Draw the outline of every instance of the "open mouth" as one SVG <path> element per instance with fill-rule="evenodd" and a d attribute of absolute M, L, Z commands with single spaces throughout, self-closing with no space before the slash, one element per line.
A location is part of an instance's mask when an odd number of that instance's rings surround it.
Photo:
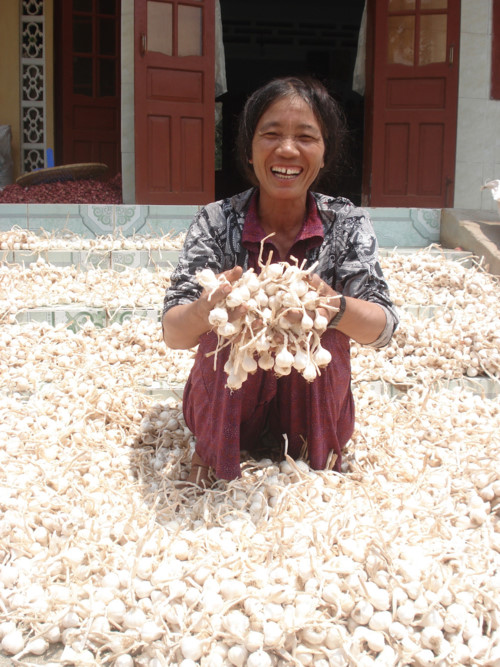
<path fill-rule="evenodd" d="M 281 167 L 275 166 L 271 168 L 271 172 L 276 176 L 283 179 L 288 180 L 292 179 L 298 176 L 302 171 L 302 169 L 295 167 Z"/>

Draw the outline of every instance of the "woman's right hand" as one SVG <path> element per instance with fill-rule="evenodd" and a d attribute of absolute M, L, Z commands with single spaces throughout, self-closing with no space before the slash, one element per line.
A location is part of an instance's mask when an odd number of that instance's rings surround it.
<path fill-rule="evenodd" d="M 167 311 L 163 317 L 162 323 L 164 340 L 167 346 L 174 349 L 188 349 L 197 345 L 200 336 L 212 329 L 209 319 L 210 311 L 231 292 L 232 284 L 240 278 L 243 272 L 242 268 L 238 266 L 218 275 L 224 276 L 226 280 L 222 280 L 220 287 L 211 291 L 204 289 L 197 300 L 188 304 L 183 304 L 173 307 Z M 233 316 L 238 317 L 236 311 Z"/>
<path fill-rule="evenodd" d="M 205 299 L 210 305 L 209 310 L 211 310 L 217 303 L 221 301 L 231 292 L 232 284 L 240 278 L 243 272 L 242 268 L 238 266 L 221 273 L 216 276 L 220 284 L 220 286 L 215 290 L 210 290 L 204 289 L 199 299 Z"/>

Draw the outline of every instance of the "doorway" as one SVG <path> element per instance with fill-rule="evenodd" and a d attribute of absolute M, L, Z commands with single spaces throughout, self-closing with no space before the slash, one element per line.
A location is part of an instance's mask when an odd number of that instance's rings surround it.
<path fill-rule="evenodd" d="M 121 0 L 55 0 L 54 8 L 55 82 L 55 142 L 56 164 L 66 164 L 96 162 L 105 163 L 109 169 L 109 176 L 116 176 L 121 170 L 120 131 L 120 30 Z"/>
<path fill-rule="evenodd" d="M 454 186 L 459 73 L 460 0 L 390 0 L 386 2 L 370 0 L 369 11 L 373 43 L 367 68 L 373 72 L 367 79 L 367 104 L 371 110 L 370 120 L 366 128 L 365 172 L 363 202 L 367 206 L 445 208 L 452 205 L 454 198 Z"/>
<path fill-rule="evenodd" d="M 221 159 L 215 182 L 216 198 L 226 197 L 248 188 L 248 182 L 239 175 L 234 155 L 237 118 L 247 98 L 254 90 L 274 77 L 290 75 L 311 75 L 320 79 L 345 111 L 350 133 L 349 160 L 336 182 L 328 185 L 326 194 L 345 196 L 359 206 L 361 199 L 363 150 L 364 98 L 351 89 L 364 0 L 333 0 L 327 4 L 319 0 L 309 0 L 306 11 L 301 0 L 253 0 L 250 11 L 247 0 L 220 0 L 226 65 L 227 92 L 216 100 L 222 102 L 221 141 Z"/>

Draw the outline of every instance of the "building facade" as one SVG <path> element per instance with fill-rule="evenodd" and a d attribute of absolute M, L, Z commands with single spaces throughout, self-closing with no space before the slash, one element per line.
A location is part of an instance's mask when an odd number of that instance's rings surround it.
<path fill-rule="evenodd" d="M 481 191 L 481 184 L 500 176 L 500 105 L 499 84 L 500 0 L 358 0 L 351 3 L 332 2 L 327 13 L 322 2 L 309 2 L 306 15 L 300 0 L 270 3 L 254 0 L 250 17 L 247 3 L 240 0 L 160 0 L 4 0 L 0 28 L 0 125 L 11 126 L 14 176 L 48 166 L 52 150 L 57 165 L 78 162 L 104 162 L 122 175 L 124 203 L 199 204 L 244 187 L 235 174 L 232 152 L 235 119 L 247 93 L 273 75 L 311 73 L 324 80 L 346 110 L 352 131 L 354 160 L 338 191 L 365 206 L 410 206 L 496 210 L 489 191 Z"/>

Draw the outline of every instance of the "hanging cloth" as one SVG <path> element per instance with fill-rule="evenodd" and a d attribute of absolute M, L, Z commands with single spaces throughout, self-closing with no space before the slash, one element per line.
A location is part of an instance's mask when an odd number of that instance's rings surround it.
<path fill-rule="evenodd" d="M 223 40 L 223 31 L 221 15 L 220 1 L 216 0 L 215 11 L 215 96 L 216 98 L 227 92 L 227 87 L 225 61 L 225 56 Z"/>
<path fill-rule="evenodd" d="M 353 76 L 352 90 L 364 96 L 365 90 L 366 75 L 365 71 L 366 51 L 366 32 L 367 12 L 366 1 L 363 10 L 358 39 L 357 52 Z"/>

